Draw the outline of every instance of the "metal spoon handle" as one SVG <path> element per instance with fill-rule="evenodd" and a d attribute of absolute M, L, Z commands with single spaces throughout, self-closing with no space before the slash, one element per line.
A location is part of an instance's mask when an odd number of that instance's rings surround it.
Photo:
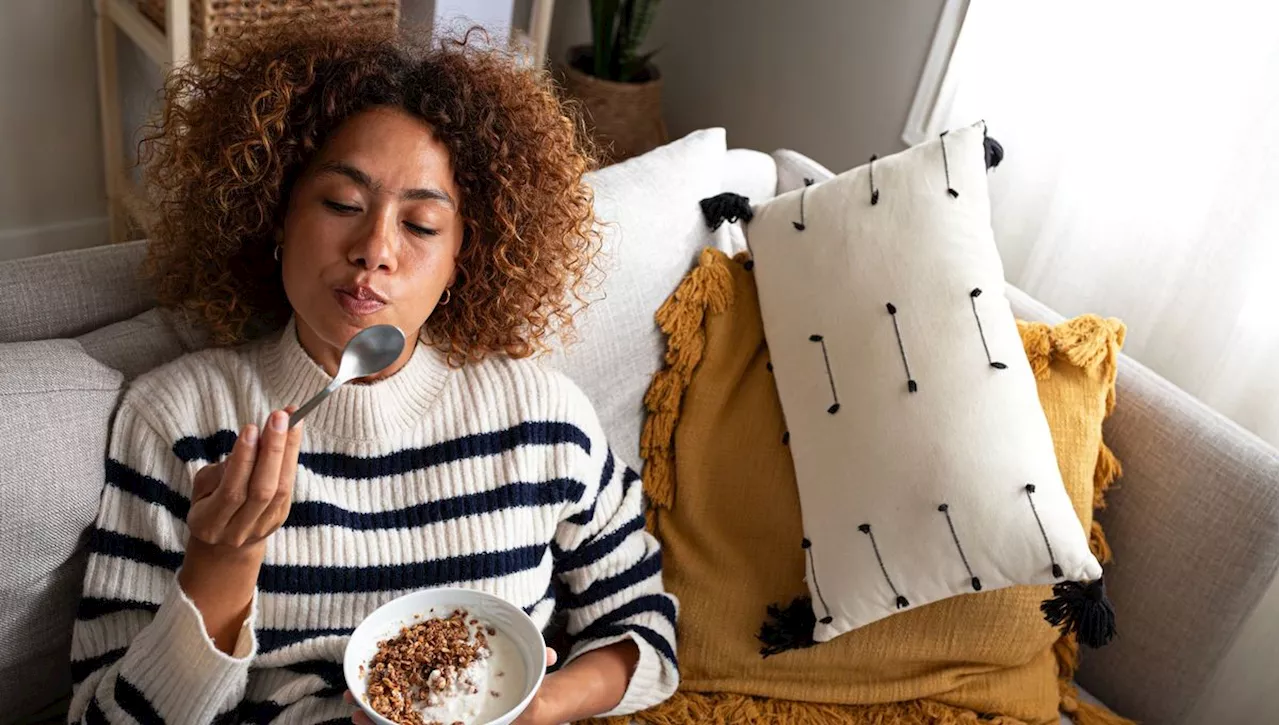
<path fill-rule="evenodd" d="M 290 416 L 289 427 L 293 427 L 309 414 L 341 385 L 343 381 L 336 379 L 328 386 L 319 392 L 299 408 Z"/>

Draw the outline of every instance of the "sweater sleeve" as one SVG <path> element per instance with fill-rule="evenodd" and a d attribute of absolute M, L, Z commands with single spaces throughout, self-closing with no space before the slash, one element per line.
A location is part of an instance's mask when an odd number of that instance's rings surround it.
<path fill-rule="evenodd" d="M 568 661 L 586 652 L 624 640 L 632 640 L 639 649 L 640 659 L 620 705 L 603 716 L 625 715 L 656 705 L 674 694 L 679 681 L 676 652 L 677 599 L 663 590 L 660 545 L 644 528 L 642 488 L 639 476 L 614 455 L 607 445 L 593 412 L 583 398 L 588 414 L 584 416 L 592 451 L 584 460 L 581 479 L 587 487 L 579 506 L 570 507 L 558 528 L 554 551 L 556 573 L 569 592 L 564 604 L 568 617 L 568 633 L 573 641 Z"/>
<path fill-rule="evenodd" d="M 73 631 L 71 663 L 74 691 L 69 717 L 70 723 L 168 723 L 198 725 L 229 714 L 242 698 L 256 644 L 253 627 L 256 597 L 232 656 L 219 651 L 208 636 L 201 614 L 178 584 L 176 576 L 187 540 L 186 516 L 189 505 L 188 471 L 172 450 L 172 444 L 141 416 L 133 397 L 127 396 L 116 417 L 106 463 L 106 479 L 96 523 L 89 533 L 89 556 L 82 599 Z"/>

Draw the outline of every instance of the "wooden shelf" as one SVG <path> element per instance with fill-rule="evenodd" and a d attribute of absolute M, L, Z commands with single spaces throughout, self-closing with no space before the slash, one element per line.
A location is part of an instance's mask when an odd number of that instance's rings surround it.
<path fill-rule="evenodd" d="M 154 62 L 160 65 L 170 62 L 169 47 L 163 31 L 157 27 L 137 9 L 136 3 L 126 0 L 103 0 L 103 8 L 107 17 L 137 45 Z"/>
<path fill-rule="evenodd" d="M 109 232 L 112 243 L 126 241 L 131 225 L 145 230 L 145 216 L 142 197 L 126 171 L 122 138 L 123 131 L 119 89 L 116 44 L 116 29 L 121 31 L 164 71 L 187 62 L 190 57 L 190 8 L 188 0 L 166 0 L 165 30 L 161 30 L 138 10 L 135 0 L 95 0 L 98 70 L 99 101 L 103 140 L 105 183 L 108 199 Z"/>

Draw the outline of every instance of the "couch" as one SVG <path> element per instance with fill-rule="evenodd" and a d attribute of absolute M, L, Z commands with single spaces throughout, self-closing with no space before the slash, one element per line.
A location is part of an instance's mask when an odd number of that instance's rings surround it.
<path fill-rule="evenodd" d="M 1118 405 L 1106 428 L 1107 440 L 1124 465 L 1124 476 L 1110 492 L 1108 508 L 1099 515 L 1118 560 L 1107 572 L 1109 593 L 1119 613 L 1120 638 L 1104 649 L 1086 653 L 1078 678 L 1082 688 L 1123 714 L 1147 723 L 1220 722 L 1276 722 L 1277 451 L 1133 360 L 1123 356 L 1118 381 Z M 0 462 L 0 592 L 0 723 L 62 721 L 70 685 L 69 642 L 84 564 L 83 533 L 96 511 L 99 489 L 68 486 L 48 490 L 28 485 L 37 472 L 66 471 L 65 481 L 100 475 L 108 428 L 75 426 L 77 413 L 96 408 L 109 413 L 130 378 L 201 344 L 157 309 L 136 274 L 146 243 L 135 242 L 0 263 L 0 366 L 43 363 L 57 372 L 15 383 L 0 368 Z M 725 175 L 763 172 L 779 192 L 799 186 L 804 177 L 824 179 L 831 173 L 798 153 L 783 150 L 770 155 L 734 149 Z M 1061 316 L 1011 286 L 1007 292 L 1019 317 L 1053 322 Z M 27 424 L 38 409 L 42 427 Z M 56 455 L 25 455 L 52 447 Z M 737 189 L 736 179 L 726 178 L 726 188 Z"/>

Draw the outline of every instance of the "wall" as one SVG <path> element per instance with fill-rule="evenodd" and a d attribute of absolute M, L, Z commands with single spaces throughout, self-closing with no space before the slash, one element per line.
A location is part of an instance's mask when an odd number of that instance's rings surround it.
<path fill-rule="evenodd" d="M 885 153 L 900 147 L 899 136 L 943 0 L 798 0 L 784 3 L 773 0 L 670 0 L 662 4 L 652 36 L 665 77 L 666 117 L 674 137 L 705 126 L 725 125 L 733 145 L 769 150 L 790 146 L 838 170 L 863 162 L 871 153 Z M 90 0 L 0 1 L 0 140 L 0 233 L 0 260 L 103 243 L 106 238 L 105 201 L 97 107 L 95 41 Z M 126 150 L 135 148 L 138 127 L 154 107 L 161 73 L 122 35 L 118 40 Z M 552 59 L 562 58 L 568 46 L 589 38 L 587 0 L 558 0 L 551 49 Z M 435 0 L 403 0 L 403 17 L 416 25 L 430 22 Z M 517 2 L 517 18 L 527 13 L 528 0 Z"/>
<path fill-rule="evenodd" d="M 669 0 L 660 6 L 650 45 L 661 49 L 655 60 L 664 75 L 664 112 L 673 138 L 709 125 L 727 127 L 730 145 L 769 151 L 782 147 L 795 149 L 838 171 L 864 163 L 872 153 L 885 154 L 902 149 L 901 134 L 944 0 Z M 590 40 L 586 0 L 558 0 L 550 53 L 553 59 L 562 59 L 568 46 Z"/>
<path fill-rule="evenodd" d="M 106 210 L 97 106 L 96 53 L 92 6 L 88 0 L 0 0 L 0 260 L 65 249 L 93 246 L 106 240 Z"/>

